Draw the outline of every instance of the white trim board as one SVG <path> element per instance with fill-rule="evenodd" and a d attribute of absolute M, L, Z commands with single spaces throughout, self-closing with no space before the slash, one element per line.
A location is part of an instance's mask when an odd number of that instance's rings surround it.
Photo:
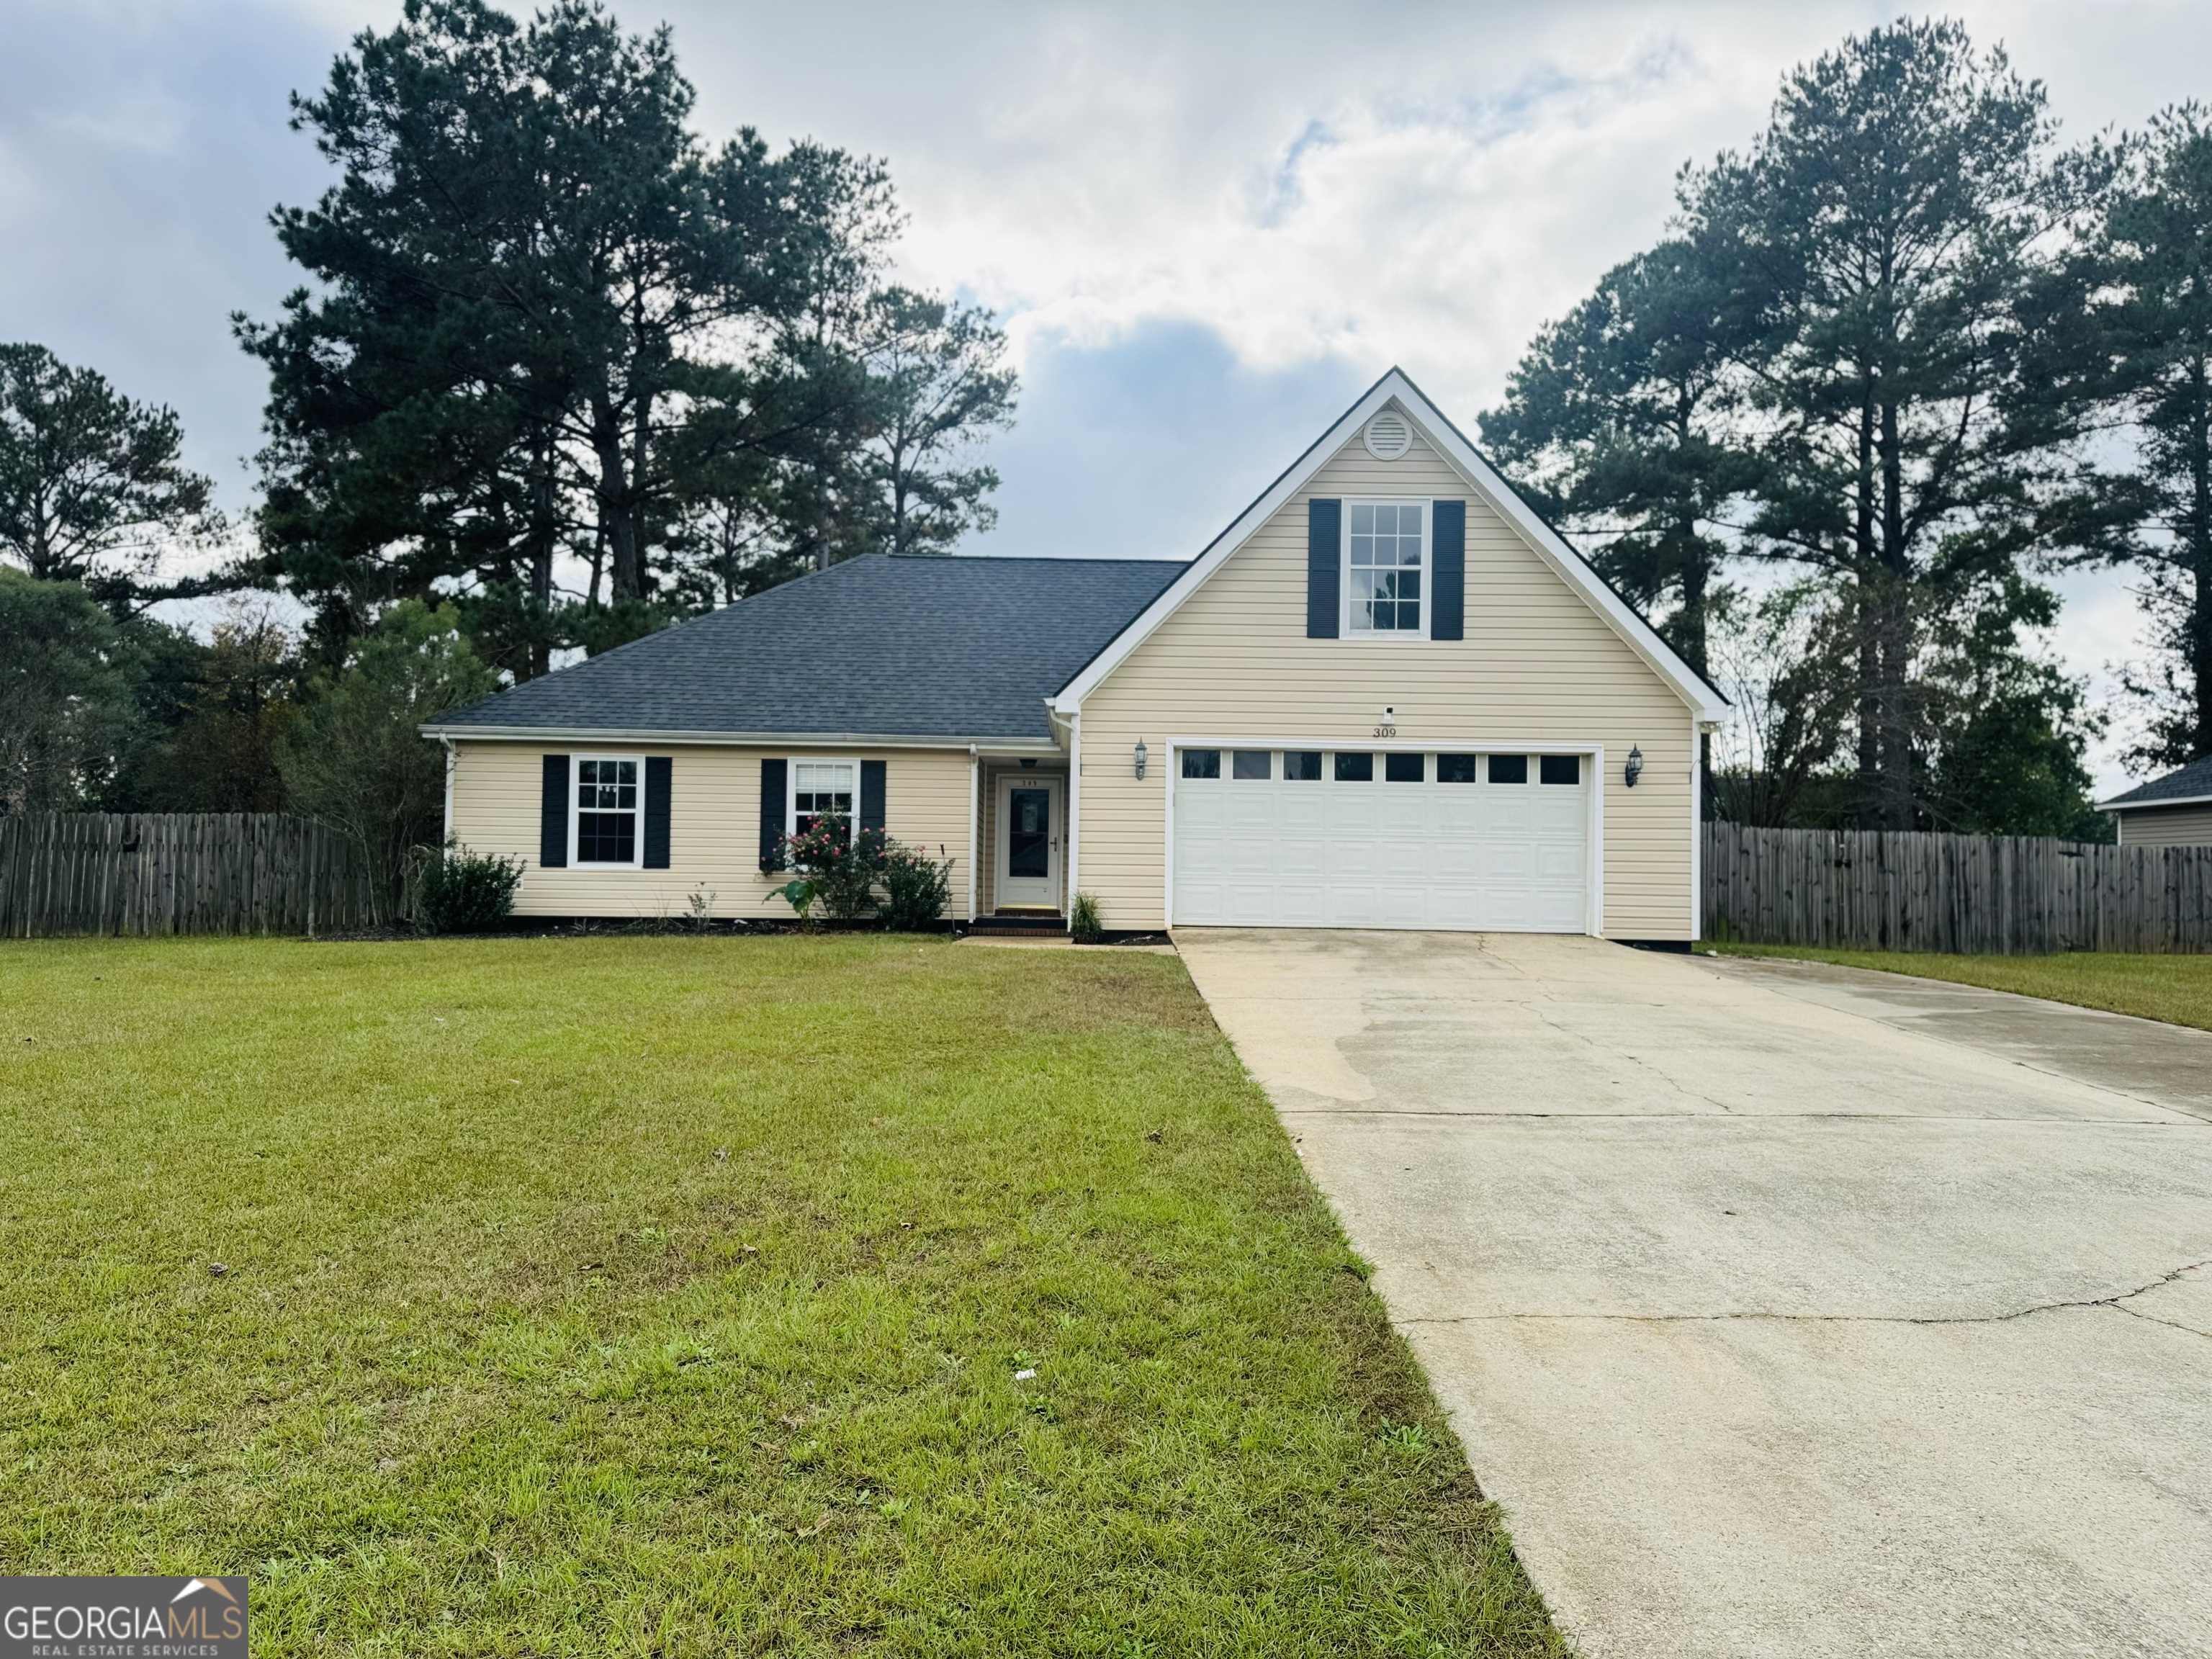
<path fill-rule="evenodd" d="M 2176 798 L 2167 798 L 2136 801 L 2116 800 L 2096 804 L 2094 809 L 2102 812 L 2148 811 L 2168 807 L 2184 807 L 2212 804 L 2212 793 Z"/>
<path fill-rule="evenodd" d="M 1730 708 L 1506 483 L 1401 370 L 1394 367 L 1176 578 L 1155 601 L 1047 702 L 1053 714 L 1067 716 L 1289 501 L 1385 406 L 1395 405 L 1425 441 L 1453 465 L 1476 495 L 1507 522 L 1701 720 L 1720 721 Z"/>
<path fill-rule="evenodd" d="M 447 726 L 430 721 L 417 728 L 424 738 L 444 741 L 471 740 L 528 743 L 539 745 L 629 744 L 662 746 L 678 744 L 792 750 L 797 748 L 981 751 L 992 756 L 1054 757 L 1066 752 L 1052 738 L 896 737 L 854 734 L 764 733 L 701 731 Z"/>

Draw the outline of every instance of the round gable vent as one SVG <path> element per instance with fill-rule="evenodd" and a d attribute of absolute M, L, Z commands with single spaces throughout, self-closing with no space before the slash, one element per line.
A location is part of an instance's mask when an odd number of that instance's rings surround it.
<path fill-rule="evenodd" d="M 1404 416 L 1395 410 L 1385 410 L 1372 417 L 1364 428 L 1364 441 L 1369 453 L 1379 460 L 1393 461 L 1404 456 L 1410 448 L 1413 436 L 1410 423 Z"/>

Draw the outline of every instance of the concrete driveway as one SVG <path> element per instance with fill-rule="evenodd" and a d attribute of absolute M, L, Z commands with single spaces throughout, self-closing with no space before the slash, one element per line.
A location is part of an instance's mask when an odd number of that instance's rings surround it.
<path fill-rule="evenodd" d="M 1176 933 L 1197 986 L 1280 1114 L 1425 1367 L 1539 1589 L 1588 1656 L 2212 1656 L 2212 1036 L 1994 994 L 1821 967 L 1644 953 L 1578 937 L 1206 931 Z"/>

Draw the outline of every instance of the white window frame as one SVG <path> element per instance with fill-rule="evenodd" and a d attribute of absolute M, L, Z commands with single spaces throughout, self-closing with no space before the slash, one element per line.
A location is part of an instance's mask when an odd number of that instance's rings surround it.
<path fill-rule="evenodd" d="M 647 781 L 646 757 L 641 754 L 587 752 L 570 755 L 568 829 L 569 867 L 598 870 L 636 870 L 643 868 L 643 861 Z M 580 769 L 583 763 L 632 762 L 636 767 L 636 804 L 634 809 L 633 859 L 622 862 L 582 858 L 580 824 L 582 812 Z"/>
<path fill-rule="evenodd" d="M 1376 641 L 1428 641 L 1433 618 L 1433 501 L 1429 498 L 1378 497 L 1345 497 L 1340 506 L 1340 638 Z M 1412 504 L 1420 509 L 1422 553 L 1418 570 L 1421 578 L 1420 625 L 1417 630 L 1380 630 L 1354 625 L 1354 617 L 1358 614 L 1354 595 L 1351 553 L 1352 508 L 1361 506 L 1402 507 Z"/>
<path fill-rule="evenodd" d="M 793 756 L 787 760 L 785 819 L 787 838 L 798 834 L 798 775 L 800 766 L 835 766 L 850 769 L 852 781 L 850 793 L 853 802 L 848 829 L 857 835 L 861 808 L 861 761 L 857 757 L 837 756 Z"/>

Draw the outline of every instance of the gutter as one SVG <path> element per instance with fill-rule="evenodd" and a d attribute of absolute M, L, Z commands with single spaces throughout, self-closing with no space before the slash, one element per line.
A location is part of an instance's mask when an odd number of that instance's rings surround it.
<path fill-rule="evenodd" d="M 707 730 L 521 726 L 431 723 L 418 727 L 422 737 L 447 743 L 460 740 L 543 743 L 585 743 L 600 744 L 677 744 L 731 747 L 827 746 L 920 750 L 984 750 L 993 752 L 1054 756 L 1064 747 L 1050 735 L 918 737 L 912 734 L 751 732 Z"/>
<path fill-rule="evenodd" d="M 2094 804 L 2094 810 L 2104 812 L 2153 810 L 2169 807 L 2181 807 L 2212 804 L 2212 793 L 2180 797 L 2160 798 L 2132 801 L 2122 796 L 2106 802 Z"/>

